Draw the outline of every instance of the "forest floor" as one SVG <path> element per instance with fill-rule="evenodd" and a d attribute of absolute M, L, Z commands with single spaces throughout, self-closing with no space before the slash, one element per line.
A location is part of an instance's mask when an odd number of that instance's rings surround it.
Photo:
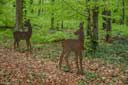
<path fill-rule="evenodd" d="M 128 83 L 128 77 L 126 73 L 128 72 L 128 69 L 123 70 L 121 69 L 122 67 L 121 65 L 117 65 L 117 66 L 110 64 L 105 64 L 102 60 L 98 59 L 91 59 L 85 58 L 83 61 L 83 65 L 85 74 L 83 75 L 77 75 L 76 73 L 76 69 L 75 65 L 74 60 L 71 60 L 71 62 L 72 72 L 66 72 L 66 68 L 64 66 L 63 70 L 59 70 L 58 67 L 58 59 L 56 59 L 42 58 L 40 49 L 36 49 L 38 50 L 31 52 L 33 53 L 14 51 L 13 49 L 3 48 L 1 45 L 0 47 L 0 85 L 127 85 Z"/>

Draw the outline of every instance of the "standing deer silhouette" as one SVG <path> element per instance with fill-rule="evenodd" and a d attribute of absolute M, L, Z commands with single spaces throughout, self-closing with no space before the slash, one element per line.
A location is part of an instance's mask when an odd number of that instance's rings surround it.
<path fill-rule="evenodd" d="M 68 59 L 70 52 L 74 52 L 75 54 L 75 58 L 77 70 L 77 74 L 83 74 L 82 61 L 83 60 L 82 56 L 82 52 L 84 49 L 84 29 L 83 24 L 85 23 L 81 22 L 80 24 L 80 28 L 73 34 L 78 35 L 78 39 L 68 39 L 63 41 L 62 44 L 63 50 L 60 57 L 59 62 L 59 69 L 61 69 L 61 65 L 62 65 L 63 58 L 65 58 L 66 63 L 69 68 L 70 68 L 69 62 Z"/>
<path fill-rule="evenodd" d="M 14 48 L 15 50 L 17 46 L 19 49 L 19 44 L 20 40 L 26 40 L 27 48 L 29 50 L 31 50 L 31 44 L 30 39 L 32 35 L 32 28 L 29 18 L 27 21 L 26 19 L 24 26 L 29 29 L 28 30 L 27 32 L 22 31 L 24 32 L 17 31 L 13 32 L 14 42 Z"/>

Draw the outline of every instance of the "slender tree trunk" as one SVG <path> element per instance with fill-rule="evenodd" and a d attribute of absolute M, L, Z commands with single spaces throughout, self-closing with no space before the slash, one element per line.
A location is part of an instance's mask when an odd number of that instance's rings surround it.
<path fill-rule="evenodd" d="M 51 29 L 54 29 L 54 13 L 52 13 L 51 16 Z"/>
<path fill-rule="evenodd" d="M 62 19 L 61 25 L 61 29 L 65 28 L 64 27 L 64 23 Z"/>
<path fill-rule="evenodd" d="M 26 8 L 27 4 L 25 3 L 28 3 L 24 0 L 23 1 L 23 14 L 24 18 L 27 18 L 27 6 Z"/>
<path fill-rule="evenodd" d="M 102 26 L 103 30 L 107 29 L 107 24 L 106 21 L 107 23 L 106 19 L 107 21 L 106 15 L 107 17 L 107 12 L 105 8 L 104 9 L 102 12 L 102 16 L 103 22 Z"/>
<path fill-rule="evenodd" d="M 95 7 L 93 10 L 93 36 L 95 40 L 98 40 L 98 7 Z"/>
<path fill-rule="evenodd" d="M 93 25 L 92 34 L 92 40 L 91 38 L 92 42 L 91 40 L 92 44 L 92 48 L 95 55 L 96 48 L 97 50 L 98 42 L 98 7 L 96 5 L 95 7 L 92 11 L 93 17 L 92 15 L 93 23 L 92 21 Z"/>
<path fill-rule="evenodd" d="M 88 22 L 87 27 L 87 36 L 91 36 L 91 24 L 90 26 L 91 22 L 91 11 L 88 5 L 87 4 L 88 4 L 90 0 L 86 0 L 87 12 L 88 13 L 87 22 Z"/>
<path fill-rule="evenodd" d="M 93 34 L 94 34 L 97 41 L 98 37 L 98 7 L 97 7 L 93 9 L 93 24 L 94 22 L 93 29 Z"/>
<path fill-rule="evenodd" d="M 107 22 L 105 23 L 107 23 L 106 36 L 106 41 L 109 42 L 111 37 L 112 24 L 111 14 L 111 10 L 108 10 L 107 13 L 108 19 L 107 17 Z"/>
<path fill-rule="evenodd" d="M 90 9 L 89 5 L 87 8 L 88 15 L 87 22 L 88 20 L 87 29 L 87 35 L 89 39 L 90 37 L 90 40 L 91 46 L 90 46 L 93 52 L 95 53 L 96 49 L 98 45 L 98 9 L 99 9 L 96 5 L 95 3 L 95 7 L 92 9 Z M 90 0 L 86 0 L 87 2 L 88 4 Z M 97 1 L 94 2 L 97 3 Z"/>
<path fill-rule="evenodd" d="M 39 7 L 38 10 L 38 14 L 36 15 L 40 16 L 41 12 L 41 5 L 42 3 L 41 2 L 43 1 L 39 0 L 39 4 L 38 2 Z"/>
<path fill-rule="evenodd" d="M 43 15 L 44 9 L 42 6 L 43 4 L 44 6 L 44 0 L 42 0 L 41 10 L 42 15 Z"/>
<path fill-rule="evenodd" d="M 64 20 L 63 9 L 64 3 L 63 5 L 63 0 L 61 0 L 61 14 L 62 12 L 61 19 L 62 19 L 61 22 L 61 29 L 64 29 Z"/>
<path fill-rule="evenodd" d="M 124 24 L 125 20 L 125 2 L 126 1 L 122 0 L 122 13 L 121 24 Z"/>
<path fill-rule="evenodd" d="M 22 29 L 23 29 L 23 0 L 16 0 L 16 30 L 18 30 L 18 31 Z"/>
<path fill-rule="evenodd" d="M 54 19 L 55 21 L 54 14 L 54 9 L 53 11 L 54 5 L 54 1 L 56 0 L 51 0 L 52 9 L 51 18 L 51 29 L 54 29 Z"/>

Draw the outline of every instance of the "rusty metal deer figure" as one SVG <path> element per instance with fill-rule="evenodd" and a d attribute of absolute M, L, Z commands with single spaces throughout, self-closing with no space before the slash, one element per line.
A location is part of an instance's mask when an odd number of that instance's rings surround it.
<path fill-rule="evenodd" d="M 19 44 L 20 40 L 26 40 L 27 48 L 29 50 L 31 50 L 31 44 L 30 40 L 32 33 L 32 28 L 29 18 L 27 21 L 26 19 L 24 26 L 29 29 L 28 30 L 27 32 L 23 31 L 24 32 L 16 31 L 13 33 L 14 41 L 14 49 L 17 47 L 19 47 Z"/>
<path fill-rule="evenodd" d="M 81 22 L 80 24 L 80 28 L 73 34 L 78 35 L 78 39 L 70 39 L 64 40 L 62 44 L 63 50 L 59 60 L 59 69 L 61 69 L 61 65 L 64 57 L 65 58 L 66 63 L 69 68 L 70 68 L 69 62 L 68 59 L 69 54 L 71 51 L 75 53 L 75 58 L 77 70 L 78 75 L 79 74 L 83 74 L 82 61 L 82 52 L 84 49 L 84 33 L 83 24 L 85 23 Z"/>

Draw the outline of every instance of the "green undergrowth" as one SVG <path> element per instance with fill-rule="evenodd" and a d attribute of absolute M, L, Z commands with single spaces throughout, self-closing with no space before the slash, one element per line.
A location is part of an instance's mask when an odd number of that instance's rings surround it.
<path fill-rule="evenodd" d="M 87 57 L 92 58 L 98 58 L 102 59 L 107 63 L 109 63 L 117 65 L 122 65 L 126 67 L 127 69 L 128 67 L 128 39 L 124 40 L 118 40 L 111 42 L 113 43 L 108 43 L 104 42 L 100 43 L 99 48 L 98 46 L 97 50 L 95 54 L 92 54 L 87 52 Z"/>
<path fill-rule="evenodd" d="M 118 37 L 122 37 L 125 39 L 119 39 L 115 40 L 111 43 L 106 43 L 105 41 L 101 40 L 99 40 L 99 46 L 95 54 L 95 55 L 88 53 L 88 50 L 85 50 L 85 54 L 90 58 L 100 58 L 104 60 L 105 60 L 105 62 L 116 64 L 123 64 L 127 66 L 128 68 L 128 41 L 127 37 L 128 35 L 127 26 L 125 25 L 121 25 L 113 24 L 112 37 L 116 36 Z M 31 40 L 33 49 L 42 49 L 42 54 L 44 58 L 50 58 L 54 60 L 59 56 L 62 50 L 61 45 L 55 42 L 56 41 L 57 41 L 70 38 L 76 38 L 76 36 L 72 33 L 78 28 L 73 29 L 61 30 L 60 31 L 56 30 L 51 30 L 35 27 L 33 29 L 33 34 Z M 13 30 L 9 29 L 0 29 L 0 44 L 6 47 L 6 48 L 10 48 L 13 47 Z M 100 30 L 100 38 L 103 37 L 104 37 L 105 33 L 103 30 Z M 22 44 L 22 43 L 23 42 L 19 43 Z M 85 46 L 86 48 L 86 43 Z M 86 42 L 86 39 L 85 40 Z M 54 42 L 56 43 L 53 43 Z"/>
<path fill-rule="evenodd" d="M 69 32 L 62 31 L 52 30 L 45 30 L 39 29 L 41 30 L 37 29 L 33 29 L 33 34 L 32 35 L 31 42 L 34 44 L 41 44 L 54 42 L 64 40 L 62 39 L 76 38 L 76 37 L 73 33 Z M 9 29 L 0 29 L 0 44 L 5 45 L 6 43 L 11 44 L 10 47 L 13 43 L 13 30 Z"/>
<path fill-rule="evenodd" d="M 70 38 L 75 38 L 75 35 L 71 34 L 73 33 L 68 33 L 61 31 L 52 31 L 54 32 L 50 31 L 52 32 L 42 33 L 44 32 L 38 32 L 40 33 L 34 32 L 38 34 L 33 35 L 32 38 L 32 42 L 35 43 L 48 43 L 61 40 L 66 39 L 70 39 L 68 38 L 72 39 Z"/>

